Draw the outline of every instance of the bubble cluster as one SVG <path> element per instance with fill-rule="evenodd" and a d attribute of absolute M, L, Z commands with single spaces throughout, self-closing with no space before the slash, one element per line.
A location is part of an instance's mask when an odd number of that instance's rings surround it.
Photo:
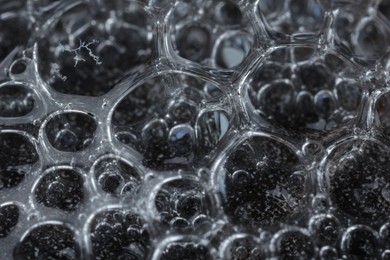
<path fill-rule="evenodd" d="M 232 111 L 229 105 L 229 100 L 222 100 L 224 93 L 220 86 L 213 82 L 204 81 L 196 75 L 187 75 L 183 73 L 172 73 L 168 71 L 164 75 L 151 78 L 129 89 L 129 93 L 118 102 L 113 111 L 111 120 L 113 133 L 116 139 L 134 149 L 143 156 L 143 164 L 149 167 L 162 170 L 184 168 L 197 162 L 214 149 L 229 130 Z"/>
<path fill-rule="evenodd" d="M 264 59 L 260 61 L 244 84 L 242 95 L 246 95 L 248 99 L 242 100 L 243 104 L 248 107 L 247 112 L 254 122 L 263 125 L 263 119 L 278 127 L 296 132 L 303 132 L 305 136 L 310 136 L 319 131 L 326 132 L 340 130 L 349 126 L 360 113 L 363 100 L 364 91 L 361 83 L 356 79 L 356 75 L 350 71 L 356 66 L 341 57 L 337 57 L 340 63 L 338 68 L 333 68 L 329 60 L 335 56 L 330 50 L 319 49 L 315 46 L 291 46 L 286 47 L 282 46 L 271 50 Z"/>
<path fill-rule="evenodd" d="M 0 259 L 232 259 L 236 260 L 285 259 L 390 259 L 390 90 L 390 6 L 387 0 L 253 0 L 249 1 L 227 0 L 210 1 L 194 0 L 23 0 L 19 1 L 3 0 L 0 5 Z"/>
<path fill-rule="evenodd" d="M 149 234 L 142 221 L 139 216 L 131 212 L 113 208 L 104 210 L 95 215 L 91 221 L 88 229 L 91 235 L 90 238 L 90 244 L 92 248 L 93 257 L 97 259 L 107 259 L 111 258 L 126 259 L 143 259 L 148 255 L 149 239 Z"/>
<path fill-rule="evenodd" d="M 118 158 L 113 155 L 106 155 L 96 161 L 92 168 L 92 174 L 94 174 L 95 185 L 101 190 L 106 193 L 116 196 L 120 195 L 123 196 L 129 196 L 133 194 L 137 189 L 140 184 L 140 175 L 138 171 L 128 162 L 124 161 L 120 158 Z"/>
<path fill-rule="evenodd" d="M 173 229 L 182 231 L 186 231 L 191 229 L 196 230 L 205 225 L 210 224 L 212 216 L 216 214 L 212 208 L 212 198 L 204 186 L 196 179 L 174 177 L 167 180 L 161 187 L 157 187 L 156 195 L 154 199 L 156 211 L 158 212 L 158 219 L 163 223 L 170 226 Z"/>

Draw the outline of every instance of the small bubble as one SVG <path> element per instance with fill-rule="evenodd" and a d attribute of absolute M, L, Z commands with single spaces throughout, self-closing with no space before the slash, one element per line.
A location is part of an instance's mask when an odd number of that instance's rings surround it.
<path fill-rule="evenodd" d="M 27 217 L 27 220 L 30 222 L 34 222 L 39 218 L 38 214 L 34 213 L 31 213 L 33 214 L 29 214 Z"/>
<path fill-rule="evenodd" d="M 381 226 L 379 233 L 380 237 L 382 238 L 385 243 L 390 245 L 390 223 L 385 223 L 385 224 Z"/>
<path fill-rule="evenodd" d="M 233 183 L 239 187 L 244 187 L 249 184 L 250 180 L 250 176 L 248 172 L 243 170 L 239 170 L 235 172 L 234 172 L 232 176 L 233 182 Z"/>
<path fill-rule="evenodd" d="M 89 242 L 91 243 L 93 252 L 93 258 L 110 259 L 118 258 L 121 259 L 120 256 L 124 254 L 129 254 L 133 257 L 127 257 L 124 259 L 144 259 L 148 253 L 149 247 L 149 232 L 144 231 L 146 227 L 139 216 L 131 212 L 120 209 L 112 209 L 108 210 L 102 211 L 95 215 L 90 225 L 91 234 L 89 237 Z M 134 255 L 139 257 L 134 258 Z"/>
<path fill-rule="evenodd" d="M 103 99 L 102 108 L 102 109 L 106 109 L 109 105 L 109 101 L 107 99 Z"/>
<path fill-rule="evenodd" d="M 33 259 L 46 258 L 49 254 L 51 259 L 80 259 L 81 249 L 76 240 L 75 234 L 73 232 L 69 227 L 62 223 L 54 224 L 45 223 L 33 228 L 26 233 L 14 248 L 13 255 L 15 259 Z M 69 257 L 74 254 L 74 258 Z"/>
<path fill-rule="evenodd" d="M 175 44 L 176 44 L 179 54 L 182 57 L 199 63 L 206 59 L 209 51 L 210 51 L 211 41 L 211 35 L 209 31 L 205 28 L 197 25 L 191 25 L 180 30 L 178 33 Z"/>
<path fill-rule="evenodd" d="M 280 232 L 280 235 L 275 235 L 275 239 L 272 244 L 272 248 L 273 248 L 275 252 L 275 256 L 281 259 L 308 259 L 314 255 L 314 245 L 310 238 L 306 232 L 299 230 L 284 230 Z"/>
<path fill-rule="evenodd" d="M 272 234 L 270 232 L 266 231 L 262 231 L 260 232 L 260 236 L 259 236 L 261 241 L 265 242 L 263 243 L 268 243 L 271 239 L 272 238 Z"/>
<path fill-rule="evenodd" d="M 378 237 L 375 231 L 369 227 L 361 225 L 349 227 L 343 235 L 341 245 L 342 252 L 346 258 L 353 258 L 368 259 L 366 258 L 379 259 L 379 244 Z"/>
<path fill-rule="evenodd" d="M 230 126 L 229 119 L 224 111 L 209 111 L 202 114 L 197 121 L 197 127 L 196 125 L 198 136 L 198 144 L 202 150 L 202 154 L 209 152 L 217 146 L 219 142 L 224 136 L 227 132 Z"/>
<path fill-rule="evenodd" d="M 229 35 L 229 37 L 222 39 L 217 51 L 216 64 L 220 67 L 226 69 L 234 68 L 242 63 L 248 54 L 251 48 L 252 44 L 252 40 L 249 35 L 241 34 L 237 34 L 233 35 Z"/>
<path fill-rule="evenodd" d="M 187 156 L 192 152 L 194 144 L 195 134 L 193 128 L 185 124 L 183 125 L 177 125 L 171 129 L 170 134 L 169 132 L 168 140 L 170 144 L 174 150 L 175 154 L 180 157 L 183 156 Z"/>
<path fill-rule="evenodd" d="M 315 215 L 310 219 L 309 223 L 309 227 L 310 231 L 313 235 L 313 236 L 317 238 L 319 243 L 325 245 L 331 245 L 337 241 L 340 234 L 340 224 L 336 218 L 334 216 L 330 215 Z"/>
<path fill-rule="evenodd" d="M 321 248 L 320 252 L 320 256 L 321 260 L 337 260 L 338 258 L 337 250 L 333 247 L 329 246 L 325 246 Z"/>
<path fill-rule="evenodd" d="M 249 253 L 246 247 L 242 246 L 238 246 L 240 247 L 237 247 L 233 253 L 233 258 L 236 259 L 247 259 L 249 255 Z"/>
<path fill-rule="evenodd" d="M 109 194 L 114 195 L 124 194 L 136 189 L 140 182 L 140 176 L 136 168 L 131 165 L 123 160 L 119 159 L 110 156 L 108 157 L 104 157 L 98 160 L 96 164 L 93 167 L 93 171 L 95 179 L 97 183 L 101 190 Z"/>
<path fill-rule="evenodd" d="M 234 25 L 238 24 L 242 21 L 243 17 L 243 15 L 240 9 L 237 5 L 237 4 L 232 1 L 228 0 L 224 1 L 222 1 L 219 6 L 217 15 L 218 19 L 222 24 L 226 25 Z"/>
<path fill-rule="evenodd" d="M 41 120 L 37 119 L 33 120 L 33 125 L 35 126 L 39 126 L 41 124 Z"/>
<path fill-rule="evenodd" d="M 303 146 L 303 151 L 306 156 L 312 156 L 316 154 L 321 153 L 323 151 L 323 147 L 322 146 L 319 142 L 310 140 L 311 141 L 307 141 Z"/>
<path fill-rule="evenodd" d="M 382 257 L 382 260 L 390 260 L 390 250 L 384 250 L 381 257 Z"/>
<path fill-rule="evenodd" d="M 197 175 L 201 178 L 206 177 L 208 177 L 210 173 L 210 170 L 207 168 L 201 167 L 203 168 L 198 169 Z"/>
<path fill-rule="evenodd" d="M 170 260 L 177 259 L 177 260 L 181 259 L 185 259 L 189 256 L 194 259 L 198 259 L 211 260 L 212 258 L 209 248 L 205 245 L 190 241 L 173 241 L 164 247 L 160 257 L 153 259 Z"/>
<path fill-rule="evenodd" d="M 384 53 L 388 46 L 388 40 L 387 35 L 383 28 L 380 24 L 373 20 L 364 20 L 363 18 L 359 25 L 357 26 L 355 34 L 356 34 L 356 43 L 359 50 L 359 54 L 361 54 L 371 59 L 377 59 L 381 57 Z"/>
<path fill-rule="evenodd" d="M 192 225 L 197 229 L 206 226 L 208 227 L 211 226 L 212 222 L 207 216 L 203 214 L 199 214 L 197 217 L 196 216 L 192 222 Z"/>
<path fill-rule="evenodd" d="M 183 218 L 178 217 L 173 219 L 172 219 L 171 223 L 170 223 L 173 228 L 176 229 L 185 230 L 190 224 L 187 220 Z"/>
<path fill-rule="evenodd" d="M 325 118 L 329 118 L 334 112 L 336 108 L 336 102 L 332 92 L 328 90 L 323 90 L 321 91 L 320 91 L 315 95 L 314 100 L 315 106 L 317 113 Z"/>
<path fill-rule="evenodd" d="M 58 150 L 68 152 L 74 152 L 82 150 L 89 146 L 94 137 L 97 126 L 95 121 L 93 117 L 89 115 L 83 113 L 75 112 L 69 112 L 57 115 L 50 119 L 45 127 L 45 131 L 51 145 Z"/>
<path fill-rule="evenodd" d="M 68 169 L 57 169 L 46 172 L 38 182 L 34 191 L 34 196 L 38 203 L 42 204 L 47 207 L 60 209 L 66 211 L 75 211 L 81 204 L 84 198 L 83 184 L 83 180 L 80 174 L 74 170 Z"/>

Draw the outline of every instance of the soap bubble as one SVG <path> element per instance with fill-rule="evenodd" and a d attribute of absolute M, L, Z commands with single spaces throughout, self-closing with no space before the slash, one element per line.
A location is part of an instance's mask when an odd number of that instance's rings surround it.
<path fill-rule="evenodd" d="M 329 162 L 326 167 L 325 175 L 323 181 L 330 193 L 330 197 L 337 209 L 347 215 L 352 219 L 357 219 L 364 221 L 374 222 L 387 214 L 387 208 L 389 203 L 387 173 L 387 164 L 389 161 L 387 158 L 387 147 L 374 140 L 359 139 L 349 142 L 345 142 L 336 147 L 329 158 Z M 349 153 L 344 153 L 346 148 Z"/>
<path fill-rule="evenodd" d="M 140 216 L 130 211 L 117 208 L 102 209 L 90 220 L 88 229 L 90 242 L 92 247 L 92 253 L 95 258 L 143 259 L 148 255 L 149 243 L 149 234 L 144 223 Z"/>
<path fill-rule="evenodd" d="M 175 260 L 179 260 L 190 256 L 194 259 L 205 260 L 209 260 L 214 259 L 215 249 L 209 247 L 206 240 L 202 240 L 196 237 L 190 236 L 175 236 L 166 239 L 162 241 L 157 245 L 157 249 L 153 255 L 152 259 L 157 259 L 166 260 L 170 259 Z"/>
<path fill-rule="evenodd" d="M 244 226 L 248 228 L 257 228 L 271 225 L 280 221 L 286 220 L 297 212 L 303 202 L 303 198 L 306 188 L 306 183 L 308 179 L 305 173 L 298 170 L 300 159 L 289 145 L 269 137 L 255 134 L 257 135 L 247 136 L 234 146 L 230 150 L 225 161 L 217 167 L 218 171 L 215 177 L 214 183 L 218 188 L 218 192 L 221 193 L 222 205 L 225 212 L 233 223 Z"/>
<path fill-rule="evenodd" d="M 64 223 L 52 221 L 52 222 L 41 223 L 38 225 L 34 226 L 26 232 L 14 249 L 14 253 L 13 255 L 14 259 L 35 259 L 39 258 L 54 259 L 79 259 L 81 256 L 81 251 L 80 246 L 77 241 L 73 229 Z"/>
<path fill-rule="evenodd" d="M 57 208 L 61 210 L 68 211 L 73 211 L 77 209 L 82 202 L 84 197 L 83 184 L 83 180 L 80 174 L 76 171 L 72 169 L 66 168 L 59 168 L 57 169 L 52 169 L 45 173 L 37 182 L 33 192 L 36 199 L 38 203 L 42 204 L 47 207 L 53 208 Z"/>
<path fill-rule="evenodd" d="M 359 226 L 353 226 L 349 227 L 343 235 L 341 243 L 342 254 L 346 257 L 354 258 L 358 257 L 363 258 L 379 258 L 379 244 L 378 237 L 377 233 L 370 228 L 366 226 L 362 226 L 358 225 Z"/>
<path fill-rule="evenodd" d="M 271 242 L 271 250 L 275 256 L 280 259 L 304 258 L 308 258 L 314 255 L 314 246 L 307 231 L 298 229 L 297 227 L 293 229 L 288 229 L 282 230 L 275 234 Z"/>

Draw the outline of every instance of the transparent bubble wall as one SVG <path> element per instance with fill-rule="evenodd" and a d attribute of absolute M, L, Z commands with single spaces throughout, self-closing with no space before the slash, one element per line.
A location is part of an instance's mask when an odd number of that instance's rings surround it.
<path fill-rule="evenodd" d="M 390 2 L 386 0 L 241 0 L 210 1 L 202 0 L 62 0 L 0 0 L 0 259 L 304 259 L 390 259 L 390 74 Z"/>

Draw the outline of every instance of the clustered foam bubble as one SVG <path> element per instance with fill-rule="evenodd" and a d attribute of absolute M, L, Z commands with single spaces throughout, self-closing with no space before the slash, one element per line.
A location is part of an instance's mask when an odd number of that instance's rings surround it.
<path fill-rule="evenodd" d="M 3 0 L 0 7 L 0 259 L 307 259 L 390 259 L 390 178 L 387 173 L 390 163 L 389 69 L 390 5 L 387 0 L 288 0 L 223 0 L 213 1 L 191 0 L 55 0 Z"/>

